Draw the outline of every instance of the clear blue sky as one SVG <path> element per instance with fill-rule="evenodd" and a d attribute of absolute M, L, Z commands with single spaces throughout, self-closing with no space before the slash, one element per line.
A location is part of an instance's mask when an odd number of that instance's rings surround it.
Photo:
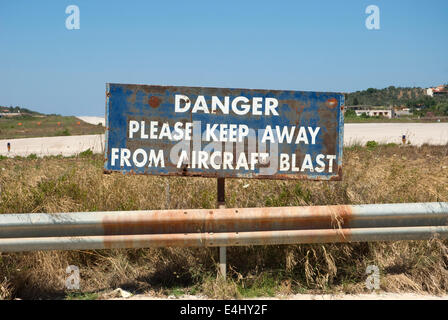
<path fill-rule="evenodd" d="M 193 86 L 206 86 L 348 92 L 370 88 L 382 88 L 390 85 L 427 87 L 448 82 L 448 1 L 349 0 L 337 1 L 193 1 L 136 1 L 70 0 L 46 1 L 0 0 L 0 105 L 18 105 L 42 112 L 69 115 L 105 115 L 105 82 Z M 365 27 L 366 7 L 373 4 L 380 8 L 380 30 L 369 30 Z M 73 4 L 80 8 L 80 30 L 66 30 L 66 7 Z"/>

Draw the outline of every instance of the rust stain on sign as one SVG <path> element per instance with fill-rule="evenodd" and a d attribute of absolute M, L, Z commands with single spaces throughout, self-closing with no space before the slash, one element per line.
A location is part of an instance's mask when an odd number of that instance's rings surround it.
<path fill-rule="evenodd" d="M 151 96 L 149 99 L 149 104 L 152 108 L 156 108 L 159 107 L 160 103 L 160 99 L 159 98 L 155 96 Z"/>

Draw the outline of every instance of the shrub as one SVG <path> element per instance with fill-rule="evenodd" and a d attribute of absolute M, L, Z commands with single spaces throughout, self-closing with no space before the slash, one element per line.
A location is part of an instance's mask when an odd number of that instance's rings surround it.
<path fill-rule="evenodd" d="M 70 136 L 71 134 L 70 132 L 67 128 L 63 130 L 56 133 L 56 136 Z"/>
<path fill-rule="evenodd" d="M 89 157 L 93 155 L 93 152 L 90 148 L 80 153 L 79 154 L 80 157 Z"/>
<path fill-rule="evenodd" d="M 366 147 L 370 150 L 371 150 L 375 149 L 378 145 L 378 143 L 377 142 L 372 140 L 373 141 L 369 141 L 366 143 Z"/>
<path fill-rule="evenodd" d="M 351 109 L 347 109 L 345 112 L 344 116 L 346 117 L 344 118 L 356 118 L 357 116 L 355 111 Z"/>

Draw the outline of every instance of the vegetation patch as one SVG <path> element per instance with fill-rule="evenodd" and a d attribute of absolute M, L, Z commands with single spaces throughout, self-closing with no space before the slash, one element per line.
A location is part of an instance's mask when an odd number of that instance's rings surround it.
<path fill-rule="evenodd" d="M 0 298 L 94 298 L 89 294 L 103 290 L 119 288 L 135 293 L 152 293 L 156 295 L 198 294 L 213 298 L 231 298 L 303 293 L 364 293 L 371 292 L 365 287 L 367 265 L 377 265 L 380 271 L 380 290 L 391 292 L 411 292 L 438 294 L 448 294 L 448 240 L 364 243 L 316 244 L 234 247 L 227 248 L 228 278 L 226 282 L 216 275 L 219 256 L 217 248 L 156 248 L 140 249 L 57 251 L 0 254 Z M 216 179 L 185 177 L 166 177 L 116 174 L 103 174 L 103 155 L 87 154 L 85 156 L 65 158 L 61 157 L 2 159 L 0 163 L 0 213 L 71 212 L 167 209 L 180 209 L 214 207 L 216 202 Z M 427 202 L 448 202 L 448 146 L 412 146 L 376 144 L 373 149 L 360 145 L 344 149 L 344 175 L 342 181 L 289 181 L 234 179 L 226 179 L 226 207 L 247 207 L 390 203 Z M 74 264 L 80 268 L 80 294 L 65 290 L 66 267 Z"/>
<path fill-rule="evenodd" d="M 77 135 L 100 134 L 105 133 L 105 127 L 89 124 L 73 116 L 46 115 L 38 115 L 34 114 L 12 117 L 6 117 L 0 118 L 0 139 L 10 139 L 25 138 L 40 137 L 63 136 Z"/>

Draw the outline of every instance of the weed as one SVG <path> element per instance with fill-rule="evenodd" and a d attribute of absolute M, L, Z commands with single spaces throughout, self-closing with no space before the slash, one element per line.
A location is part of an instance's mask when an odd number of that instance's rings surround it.
<path fill-rule="evenodd" d="M 90 148 L 84 151 L 79 153 L 79 156 L 82 157 L 92 157 L 93 153 L 93 152 Z"/>
<path fill-rule="evenodd" d="M 370 150 L 372 150 L 376 148 L 377 146 L 378 148 L 378 143 L 375 141 L 369 141 L 366 143 L 366 147 Z"/>
<path fill-rule="evenodd" d="M 57 131 L 55 134 L 55 136 L 70 136 L 71 134 L 70 132 L 67 128 L 61 131 Z"/>
<path fill-rule="evenodd" d="M 96 293 L 91 293 L 75 292 L 71 292 L 66 295 L 65 300 L 95 300 L 99 298 L 99 295 Z"/>

